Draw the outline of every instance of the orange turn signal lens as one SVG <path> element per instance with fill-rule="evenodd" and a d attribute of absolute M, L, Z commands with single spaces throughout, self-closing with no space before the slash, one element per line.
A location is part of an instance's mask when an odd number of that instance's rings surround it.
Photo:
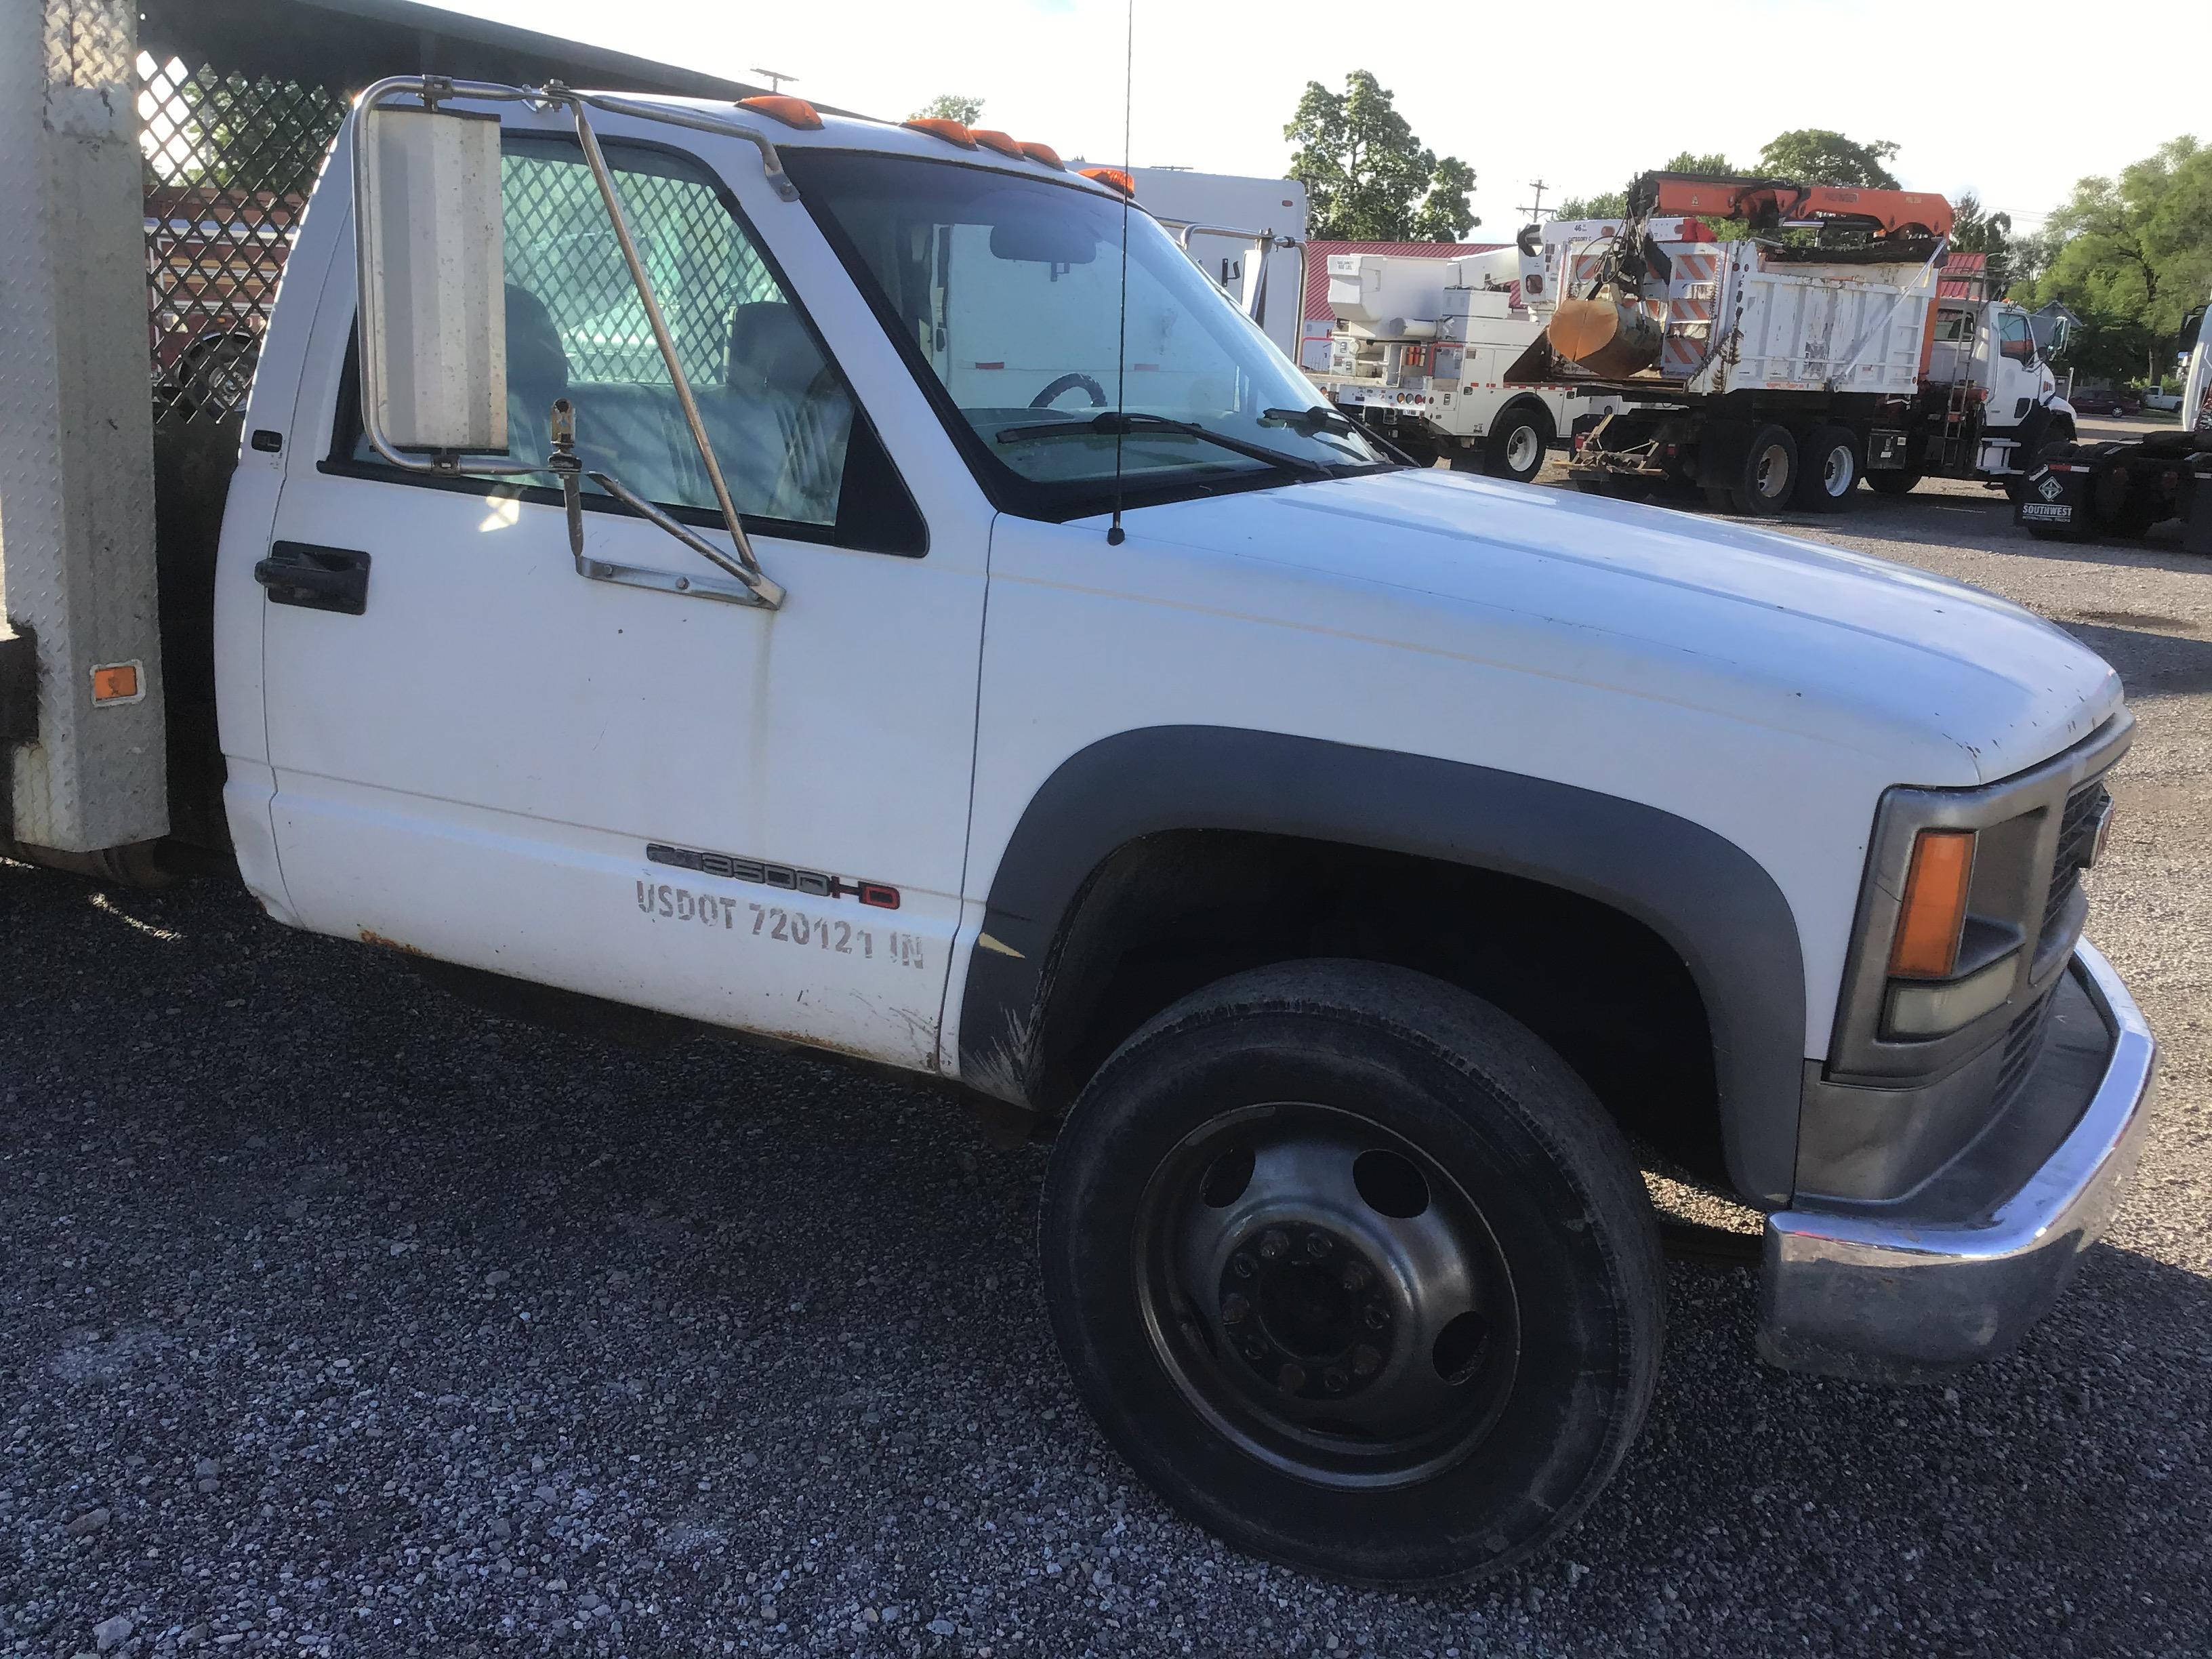
<path fill-rule="evenodd" d="M 1103 185 L 1133 199 L 1135 194 L 1133 182 L 1129 174 L 1121 169 L 1108 167 L 1091 167 L 1080 169 L 1080 176 Z"/>
<path fill-rule="evenodd" d="M 964 124 L 945 118 L 916 118 L 901 124 L 907 128 L 926 133 L 967 149 L 977 148 L 975 137 Z"/>
<path fill-rule="evenodd" d="M 823 129 L 823 123 L 818 111 L 807 100 L 792 95 L 764 94 L 750 97 L 738 100 L 738 107 L 761 113 L 798 130 L 811 131 Z"/>
<path fill-rule="evenodd" d="M 1891 975 L 1918 979 L 1949 978 L 1957 966 L 1977 837 L 1972 831 L 1923 830 L 1916 837 L 1889 963 Z"/>
<path fill-rule="evenodd" d="M 137 701 L 140 695 L 140 665 L 133 661 L 94 667 L 91 672 L 93 702 L 96 705 Z"/>

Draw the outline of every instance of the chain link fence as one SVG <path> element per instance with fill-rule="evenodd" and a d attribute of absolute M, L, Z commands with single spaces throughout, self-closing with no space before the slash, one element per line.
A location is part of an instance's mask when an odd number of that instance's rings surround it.
<path fill-rule="evenodd" d="M 339 86 L 227 73 L 218 65 L 141 52 L 137 64 L 144 173 L 150 369 L 156 424 L 215 421 L 237 411 L 245 401 L 278 283 L 310 191 L 349 104 Z"/>

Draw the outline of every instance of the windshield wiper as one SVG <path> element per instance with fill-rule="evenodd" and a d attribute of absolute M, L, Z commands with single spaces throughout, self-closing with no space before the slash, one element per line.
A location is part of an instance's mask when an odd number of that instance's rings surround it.
<path fill-rule="evenodd" d="M 1303 409 L 1270 408 L 1262 410 L 1260 418 L 1262 425 L 1281 425 L 1305 435 L 1324 433 L 1345 435 L 1364 435 L 1358 426 L 1341 412 L 1325 407 L 1315 406 Z"/>
<path fill-rule="evenodd" d="M 1328 477 L 1330 465 L 1214 431 L 1198 423 L 1142 413 L 1124 413 L 1109 410 L 1091 419 L 1038 423 L 1001 428 L 995 436 L 1002 443 L 1074 434 L 1109 436 L 1157 432 L 1173 432 L 1194 437 L 1230 451 L 1305 477 Z"/>
<path fill-rule="evenodd" d="M 1309 436 L 1325 434 L 1355 437 L 1374 446 L 1407 465 L 1419 465 L 1403 450 L 1341 411 L 1318 406 L 1301 410 L 1270 409 L 1261 411 L 1262 424 L 1279 424 Z"/>

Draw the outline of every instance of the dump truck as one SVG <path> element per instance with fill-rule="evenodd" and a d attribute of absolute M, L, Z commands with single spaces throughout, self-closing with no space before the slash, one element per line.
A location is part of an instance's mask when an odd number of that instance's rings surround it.
<path fill-rule="evenodd" d="M 1635 497 L 1668 483 L 1701 489 L 1711 505 L 1743 514 L 1842 511 L 1862 478 L 1877 492 L 1902 494 L 1929 476 L 1976 479 L 2016 489 L 2045 443 L 2074 435 L 2074 414 L 2039 354 L 2027 313 L 2010 303 L 1939 296 L 1954 212 L 1940 195 L 1803 185 L 1766 179 L 1650 173 L 1631 184 L 1626 219 L 1595 234 L 1562 224 L 1528 227 L 1520 236 L 1522 289 L 1554 302 L 1543 337 L 1507 373 L 1508 384 L 1565 383 L 1610 393 L 1623 405 L 1577 443 L 1569 470 L 1581 489 Z"/>
<path fill-rule="evenodd" d="M 1504 374 L 1542 334 L 1550 307 L 1541 298 L 1524 298 L 1517 252 L 1510 247 L 1447 259 L 1375 253 L 1331 254 L 1328 258 L 1328 299 L 1334 319 L 1327 370 L 1314 376 L 1331 401 L 1417 459 L 1520 482 L 1534 477 L 1550 449 L 1619 404 L 1608 395 L 1560 382 L 1508 385 Z"/>
<path fill-rule="evenodd" d="M 2187 313 L 2179 333 L 2186 363 L 2178 430 L 2155 433 L 2138 441 L 2056 441 L 2045 446 L 2015 498 L 2015 520 L 2039 539 L 2079 543 L 2104 537 L 2139 540 L 2166 520 L 2182 520 L 2185 550 L 2212 555 L 2212 313 L 2200 305 Z"/>
<path fill-rule="evenodd" d="M 2106 1226 L 2148 1125 L 2157 1044 L 2120 978 L 2087 939 L 2087 891 L 2133 722 L 2114 672 L 2077 640 L 1994 596 L 1755 529 L 1400 463 L 1328 404 L 1108 170 L 1071 170 L 1048 143 L 943 120 L 868 121 L 780 94 L 689 98 L 398 72 L 361 89 L 311 190 L 253 362 L 216 527 L 164 522 L 216 543 L 203 586 L 161 592 L 161 646 L 198 639 L 217 714 L 205 772 L 161 771 L 173 683 L 155 633 L 132 5 L 0 0 L 0 151 L 19 241 L 0 392 L 30 409 L 0 454 L 9 855 L 127 878 L 160 866 L 168 788 L 215 788 L 236 877 L 275 924 L 348 940 L 508 1015 L 630 1036 L 797 1047 L 955 1095 L 1002 1144 L 1049 1140 L 1037 1225 L 1042 1302 L 1074 1391 L 1137 1476 L 1239 1549 L 1348 1580 L 1393 1586 L 1496 1573 L 1543 1549 L 1594 1503 L 1633 1443 L 1658 1381 L 1667 1274 L 1637 1145 L 1761 1214 L 1759 1352 L 1781 1367 L 1889 1383 L 1936 1378 L 2018 1342 Z M 76 7 L 97 53 L 36 50 L 52 7 Z"/>

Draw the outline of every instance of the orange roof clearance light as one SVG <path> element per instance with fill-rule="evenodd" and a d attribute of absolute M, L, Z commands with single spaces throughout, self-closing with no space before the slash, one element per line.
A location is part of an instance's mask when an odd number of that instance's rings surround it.
<path fill-rule="evenodd" d="M 1021 159 L 1021 146 L 1007 134 L 997 130 L 970 129 L 970 136 L 978 146 L 1014 159 Z"/>
<path fill-rule="evenodd" d="M 1021 153 L 1026 158 L 1056 170 L 1065 170 L 1065 163 L 1058 154 L 1048 145 L 1033 142 L 1024 142 L 1018 147 Z"/>
<path fill-rule="evenodd" d="M 1916 838 L 1889 963 L 1891 975 L 1918 979 L 1948 979 L 1957 966 L 1977 837 L 1972 831 L 1922 830 Z"/>
<path fill-rule="evenodd" d="M 978 146 L 975 137 L 964 124 L 945 118 L 917 118 L 901 124 L 907 128 L 926 133 L 971 150 Z"/>
<path fill-rule="evenodd" d="M 1091 167 L 1080 169 L 1080 175 L 1104 185 L 1133 199 L 1135 195 L 1133 182 L 1129 174 L 1121 169 L 1108 167 Z"/>
<path fill-rule="evenodd" d="M 758 112 L 798 130 L 809 131 L 821 130 L 824 125 L 819 112 L 809 101 L 794 96 L 778 94 L 766 94 L 745 98 L 738 101 L 738 107 Z"/>

